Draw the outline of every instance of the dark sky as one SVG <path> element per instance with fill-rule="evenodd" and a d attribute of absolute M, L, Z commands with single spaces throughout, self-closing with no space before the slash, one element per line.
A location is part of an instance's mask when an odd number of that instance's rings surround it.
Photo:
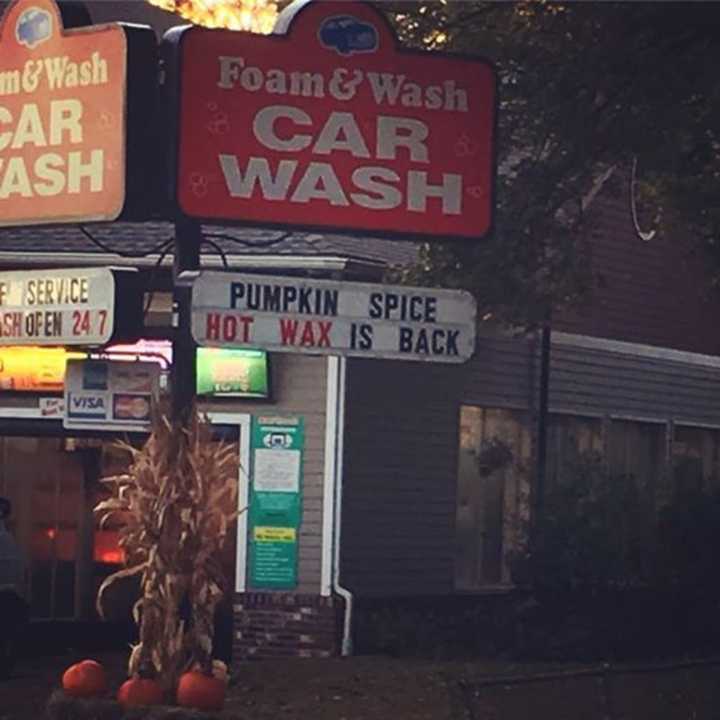
<path fill-rule="evenodd" d="M 151 25 L 156 31 L 160 35 L 173 25 L 188 24 L 183 19 L 153 6 L 144 0 L 91 0 L 85 3 L 89 9 L 94 24 L 111 21 L 123 21 Z"/>

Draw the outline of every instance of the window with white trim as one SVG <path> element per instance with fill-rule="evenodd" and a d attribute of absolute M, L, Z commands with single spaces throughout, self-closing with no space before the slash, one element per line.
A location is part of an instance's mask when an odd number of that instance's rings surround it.
<path fill-rule="evenodd" d="M 456 542 L 455 587 L 461 591 L 510 584 L 508 554 L 515 545 L 527 517 L 529 487 L 528 482 L 531 457 L 531 436 L 528 412 L 472 406 L 461 406 L 456 517 Z"/>
<path fill-rule="evenodd" d="M 676 424 L 674 430 L 672 449 L 672 489 L 684 491 L 692 490 L 710 492 L 720 489 L 720 431 L 716 429 L 711 429 L 687 426 Z"/>
<path fill-rule="evenodd" d="M 560 414 L 553 414 L 549 417 L 547 439 L 546 492 L 557 486 L 572 483 L 582 465 L 595 458 L 604 454 L 603 421 L 599 418 Z"/>

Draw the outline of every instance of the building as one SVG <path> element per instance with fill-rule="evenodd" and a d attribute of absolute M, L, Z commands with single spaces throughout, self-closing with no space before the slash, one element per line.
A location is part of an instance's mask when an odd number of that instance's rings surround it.
<path fill-rule="evenodd" d="M 270 417 L 304 430 L 296 575 L 280 591 L 253 575 L 253 543 L 246 515 L 239 518 L 235 545 L 227 550 L 228 612 L 233 617 L 232 642 L 236 659 L 284 655 L 315 656 L 350 650 L 354 611 L 373 599 L 388 603 L 504 594 L 514 588 L 508 557 L 529 514 L 535 488 L 542 355 L 539 338 L 484 324 L 480 327 L 475 356 L 462 366 L 285 354 L 260 355 L 261 388 L 226 391 L 218 385 L 242 385 L 226 364 L 201 403 L 222 436 L 236 442 L 241 503 L 251 502 L 258 477 L 253 432 Z M 548 486 L 572 472 L 572 464 L 587 452 L 598 452 L 612 471 L 641 483 L 653 505 L 673 488 L 680 456 L 696 483 L 715 483 L 720 419 L 716 393 L 720 337 L 712 329 L 717 303 L 704 297 L 703 265 L 668 239 L 642 240 L 635 234 L 626 192 L 612 193 L 619 171 L 596 189 L 587 244 L 594 283 L 588 305 L 553 319 L 549 380 Z M 107 432 L 65 430 L 59 405 L 67 353 L 37 349 L 0 352 L 0 491 L 15 501 L 15 531 L 30 560 L 29 595 L 36 620 L 92 619 L 94 593 L 103 576 L 122 562 L 116 528 L 98 529 L 90 511 L 101 493 L 97 479 L 123 466 Z M 123 346 L 102 350 L 116 357 L 154 357 L 166 368 L 172 361 L 167 348 L 175 333 L 172 295 L 173 227 L 168 222 L 120 223 L 84 227 L 20 228 L 0 231 L 1 270 L 124 267 L 138 275 L 144 320 Z M 412 244 L 365 238 L 352 240 L 327 234 L 285 233 L 203 227 L 202 267 L 288 276 L 380 281 L 388 267 L 412 263 L 417 252 Z M 95 23 L 119 18 L 153 22 L 158 31 L 173 22 L 159 12 L 139 3 L 93 3 L 89 11 Z M 144 176 L 149 160 L 133 167 Z"/>
<path fill-rule="evenodd" d="M 482 326 L 474 358 L 462 366 L 277 354 L 270 356 L 271 392 L 268 399 L 205 397 L 202 404 L 226 436 L 237 439 L 239 466 L 250 467 L 250 421 L 268 414 L 304 418 L 305 430 L 302 506 L 297 583 L 292 592 L 254 589 L 248 569 L 247 527 L 242 524 L 228 563 L 234 591 L 228 601 L 234 612 L 233 646 L 236 659 L 282 655 L 318 656 L 349 649 L 353 611 L 368 603 L 507 593 L 513 586 L 507 555 L 527 510 L 533 481 L 539 388 L 539 338 Z M 554 483 L 584 451 L 600 451 L 615 473 L 634 477 L 657 497 L 671 490 L 680 458 L 688 462 L 703 483 L 716 484 L 720 449 L 719 338 L 709 321 L 715 309 L 697 280 L 700 268 L 669 241 L 644 242 L 633 233 L 626 196 L 606 191 L 595 198 L 592 249 L 593 275 L 601 280 L 588 307 L 554 321 L 550 367 L 547 483 Z M 58 419 L 43 417 L 40 398 L 57 397 L 57 385 L 49 392 L 35 379 L 26 393 L 15 387 L 0 393 L 0 492 L 16 501 L 18 535 L 30 558 L 32 611 L 37 619 L 91 618 L 93 594 L 101 578 L 121 559 L 112 533 L 95 529 L 90 511 L 96 480 L 116 462 L 105 433 L 84 438 L 63 429 Z M 92 226 L 88 235 L 72 228 L 1 230 L 0 263 L 3 269 L 126 265 L 137 267 L 144 278 L 147 312 L 142 340 L 159 343 L 171 336 L 170 255 L 159 250 L 172 233 L 169 224 Z M 378 281 L 389 266 L 412 263 L 417 249 L 413 244 L 304 234 L 283 237 L 269 252 L 248 246 L 269 235 L 253 231 L 205 228 L 214 245 L 203 249 L 202 266 L 256 272 Z M 511 452 L 511 462 L 484 466 L 479 455 L 494 440 Z M 248 482 L 240 471 L 241 496 Z"/>
<path fill-rule="evenodd" d="M 122 561 L 116 529 L 99 530 L 90 511 L 99 496 L 98 478 L 122 468 L 122 458 L 112 449 L 112 434 L 65 431 L 53 403 L 61 398 L 64 363 L 69 355 L 61 349 L 24 349 L 0 351 L 2 396 L 0 403 L 0 433 L 2 450 L 0 494 L 10 496 L 15 508 L 15 532 L 30 561 L 29 590 L 32 616 L 38 620 L 87 620 L 94 616 L 94 594 L 103 578 Z M 282 596 L 282 602 L 308 614 L 310 627 L 319 622 L 333 630 L 335 615 L 331 599 L 332 488 L 339 466 L 335 453 L 342 430 L 339 421 L 341 362 L 336 358 L 274 355 L 269 359 L 268 378 L 263 390 L 243 397 L 204 397 L 201 406 L 217 424 L 220 436 L 237 442 L 239 468 L 249 467 L 251 418 L 269 414 L 302 416 L 305 427 L 302 524 L 299 539 L 299 563 L 297 593 Z M 98 226 L 89 228 L 17 229 L 0 231 L 0 264 L 4 270 L 122 266 L 138 269 L 144 290 L 145 328 L 141 336 L 110 351 L 117 357 L 158 358 L 167 370 L 173 322 L 171 284 L 172 253 L 159 250 L 174 232 L 170 224 Z M 224 266 L 248 272 L 378 281 L 390 266 L 408 264 L 417 253 L 414 245 L 367 239 L 360 246 L 347 238 L 206 228 L 208 239 L 214 238 L 202 257 L 203 267 L 218 269 Z M 236 571 L 232 547 L 226 560 L 231 588 L 245 590 L 246 573 Z M 262 614 L 269 596 L 244 596 L 242 602 L 257 601 Z M 269 240 L 278 237 L 271 250 L 252 248 Z M 323 653 L 332 647 L 331 631 L 324 634 Z M 239 480 L 247 488 L 246 476 L 239 470 Z M 264 400 L 253 399 L 252 394 L 265 396 Z M 302 636 L 311 632 L 303 625 Z"/>

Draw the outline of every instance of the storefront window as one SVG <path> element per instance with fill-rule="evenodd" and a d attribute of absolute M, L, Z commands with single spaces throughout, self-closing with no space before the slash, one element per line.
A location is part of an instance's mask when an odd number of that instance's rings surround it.
<path fill-rule="evenodd" d="M 26 561 L 26 596 L 29 602 L 31 617 L 47 619 L 71 619 L 85 616 L 92 611 L 93 602 L 87 585 L 92 563 L 92 528 L 91 499 L 88 493 L 88 486 L 96 476 L 96 463 L 90 462 L 94 449 L 77 450 L 78 446 L 63 438 L 0 437 L 0 476 L 2 480 L 2 493 L 9 497 L 13 506 L 12 529 Z"/>
<path fill-rule="evenodd" d="M 716 430 L 675 425 L 672 449 L 673 489 L 685 491 L 692 490 L 710 492 L 720 489 L 720 431 Z"/>
<path fill-rule="evenodd" d="M 102 530 L 96 529 L 94 533 L 93 552 L 93 558 L 95 563 L 107 565 L 122 565 L 125 561 L 125 554 L 123 548 L 119 546 L 120 534 L 119 530 Z"/>
<path fill-rule="evenodd" d="M 602 419 L 567 415 L 551 415 L 548 425 L 547 442 L 547 454 L 546 489 L 547 493 L 557 486 L 570 484 L 582 469 L 583 465 L 594 460 L 603 454 Z"/>
<path fill-rule="evenodd" d="M 469 406 L 462 406 L 460 414 L 460 443 L 458 461 L 458 490 L 456 520 L 457 545 L 455 571 L 455 582 L 458 589 L 467 590 L 510 583 L 508 555 L 518 542 L 518 534 L 522 533 L 528 509 L 528 473 L 531 449 L 528 414 L 517 411 Z"/>
<path fill-rule="evenodd" d="M 58 618 L 73 618 L 76 611 L 76 563 L 78 552 L 78 532 L 83 520 L 84 506 L 82 465 L 74 455 L 62 452 L 58 439 L 36 439 L 38 457 L 24 459 L 28 464 L 27 490 L 30 510 L 29 577 L 31 614 L 35 617 Z M 21 471 L 16 463 L 10 471 L 14 475 Z M 10 456 L 15 458 L 14 449 L 10 440 Z"/>
<path fill-rule="evenodd" d="M 92 576 L 90 584 L 93 599 L 104 580 L 123 566 L 126 558 L 124 550 L 120 545 L 121 529 L 125 521 L 121 513 L 111 515 L 100 527 L 101 516 L 93 515 L 92 548 Z M 103 606 L 108 621 L 125 620 L 130 618 L 132 605 L 136 601 L 138 592 L 138 578 L 130 578 L 116 584 L 111 591 L 105 594 Z M 130 458 L 129 453 L 112 442 L 103 442 L 101 451 L 98 472 L 98 478 L 121 475 L 126 472 Z M 111 496 L 107 485 L 96 481 L 90 491 L 92 507 Z"/>
<path fill-rule="evenodd" d="M 87 438 L 0 437 L 0 494 L 12 501 L 13 513 L 9 525 L 26 559 L 26 596 L 29 602 L 31 617 L 41 619 L 94 618 L 96 594 L 104 579 L 124 565 L 126 558 L 120 543 L 121 530 L 126 519 L 118 513 L 101 527 L 92 510 L 100 500 L 109 497 L 108 486 L 98 481 L 103 477 L 124 474 L 131 456 L 112 441 Z M 138 593 L 138 577 L 117 583 L 108 595 L 108 620 L 128 620 Z M 234 536 L 232 533 L 221 557 L 228 576 L 228 588 L 232 589 L 235 564 Z M 238 441 L 236 429 L 227 440 Z M 226 602 L 231 606 L 231 592 Z"/>
<path fill-rule="evenodd" d="M 615 479 L 623 479 L 634 482 L 647 504 L 648 511 L 653 511 L 663 495 L 666 464 L 666 449 L 667 427 L 666 423 L 650 423 L 627 420 L 613 419 L 610 425 L 608 452 L 608 466 L 610 475 Z"/>
<path fill-rule="evenodd" d="M 508 556 L 525 537 L 529 518 L 529 493 L 531 477 L 531 431 L 529 414 L 520 411 L 464 406 L 461 410 L 456 525 L 457 546 L 455 579 L 457 588 L 468 590 L 510 583 Z M 667 483 L 667 424 L 614 419 L 608 422 L 606 435 L 604 419 L 554 414 L 549 418 L 545 493 L 550 493 L 560 485 L 570 485 L 587 475 L 589 464 L 610 482 L 632 483 L 637 499 L 636 515 L 649 529 L 663 498 L 663 491 Z M 674 454 L 675 482 L 718 486 L 720 464 L 720 432 L 678 427 L 675 432 Z M 641 535 L 646 531 L 636 527 Z"/>

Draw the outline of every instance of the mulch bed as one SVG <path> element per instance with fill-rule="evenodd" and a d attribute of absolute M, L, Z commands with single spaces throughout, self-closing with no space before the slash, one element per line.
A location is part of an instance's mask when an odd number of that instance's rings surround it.
<path fill-rule="evenodd" d="M 57 689 L 52 694 L 48 702 L 46 711 L 49 720 L 200 720 L 219 720 L 220 716 L 216 714 L 205 713 L 172 706 L 157 706 L 125 709 L 118 703 L 110 699 L 77 699 L 69 697 L 61 690 Z"/>
<path fill-rule="evenodd" d="M 566 720 L 604 720 L 608 707 L 601 702 L 602 684 L 597 678 L 581 677 L 523 684 L 502 683 L 492 687 L 479 687 L 490 678 L 571 669 L 569 665 L 550 665 L 479 662 L 440 662 L 380 657 L 359 657 L 347 659 L 266 661 L 235 666 L 224 711 L 218 715 L 204 714 L 173 707 L 157 707 L 124 712 L 111 697 L 84 703 L 69 702 L 56 691 L 63 669 L 86 656 L 71 653 L 61 656 L 22 661 L 13 679 L 0 683 L 0 720 L 141 720 L 344 720 L 527 720 L 528 716 Z M 720 702 L 720 666 L 709 666 L 674 670 L 655 675 L 629 675 L 613 680 L 613 719 L 684 720 L 688 718 L 715 720 Z M 94 656 L 106 666 L 113 693 L 125 678 L 126 653 L 101 654 Z M 463 694 L 459 687 L 473 688 L 478 683 L 479 690 Z"/>
<path fill-rule="evenodd" d="M 215 713 L 206 713 L 168 705 L 160 705 L 136 708 L 124 708 L 114 700 L 104 698 L 80 699 L 68 697 L 62 690 L 58 689 L 53 692 L 47 704 L 47 717 L 52 720 L 123 720 L 219 720 L 220 716 Z"/>

